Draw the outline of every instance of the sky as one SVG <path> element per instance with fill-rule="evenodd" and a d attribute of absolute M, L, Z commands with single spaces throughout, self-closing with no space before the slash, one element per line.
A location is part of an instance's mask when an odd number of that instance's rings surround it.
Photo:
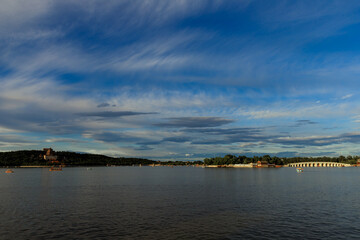
<path fill-rule="evenodd" d="M 52 147 L 56 151 L 86 152 L 118 157 L 143 157 L 158 160 L 196 160 L 228 154 L 251 156 L 269 154 L 281 157 L 359 155 L 360 133 L 360 1 L 317 1 L 297 0 L 259 1 L 246 0 L 230 1 L 174 0 L 170 1 L 132 0 L 128 1 L 68 0 L 0 0 L 0 151 L 8 151 Z"/>

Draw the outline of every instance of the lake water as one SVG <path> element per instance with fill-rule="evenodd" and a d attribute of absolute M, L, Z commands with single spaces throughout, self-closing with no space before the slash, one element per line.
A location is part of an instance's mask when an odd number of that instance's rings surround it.
<path fill-rule="evenodd" d="M 305 168 L 303 173 L 297 173 L 295 168 L 269 169 L 218 169 L 183 167 L 97 167 L 88 172 L 86 168 L 64 168 L 62 172 L 50 172 L 46 169 L 14 169 L 14 174 L 5 174 L 5 169 L 0 169 L 0 239 L 254 239 L 360 239 L 360 168 Z"/>

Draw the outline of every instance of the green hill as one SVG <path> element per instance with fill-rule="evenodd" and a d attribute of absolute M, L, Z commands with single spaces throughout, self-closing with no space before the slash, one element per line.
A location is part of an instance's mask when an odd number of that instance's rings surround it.
<path fill-rule="evenodd" d="M 157 162 L 155 161 L 146 159 L 136 158 L 116 158 L 103 155 L 83 153 L 67 152 L 56 152 L 59 161 L 64 164 L 68 166 L 97 166 L 116 165 L 123 166 L 137 164 L 152 164 Z M 0 152 L 0 166 L 39 166 L 54 165 L 43 159 L 40 155 L 45 153 L 40 150 L 21 150 L 23 151 Z"/>

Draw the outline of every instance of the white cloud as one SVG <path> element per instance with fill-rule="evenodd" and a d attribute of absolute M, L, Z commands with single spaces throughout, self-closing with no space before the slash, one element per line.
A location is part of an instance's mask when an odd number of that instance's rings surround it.
<path fill-rule="evenodd" d="M 341 97 L 341 99 L 344 99 L 342 100 L 350 98 L 354 95 L 352 94 L 348 94 Z"/>
<path fill-rule="evenodd" d="M 281 103 L 274 103 L 273 106 L 263 110 L 239 110 L 238 113 L 240 115 L 247 116 L 251 119 L 258 119 L 281 118 L 286 118 L 290 119 L 301 118 L 301 119 L 308 118 L 318 118 L 320 119 L 325 118 L 342 116 L 343 117 L 347 116 L 349 117 L 357 111 L 360 107 L 355 104 L 323 104 L 313 105 L 302 103 L 300 107 L 297 103 L 289 104 L 283 103 L 283 107 Z"/>
<path fill-rule="evenodd" d="M 0 10 L 0 33 L 4 34 L 4 33 L 8 34 L 14 31 L 18 31 L 37 23 L 43 15 L 44 16 L 49 10 L 52 5 L 52 1 L 40 0 L 34 0 L 30 1 L 24 0 L 2 0 Z"/>

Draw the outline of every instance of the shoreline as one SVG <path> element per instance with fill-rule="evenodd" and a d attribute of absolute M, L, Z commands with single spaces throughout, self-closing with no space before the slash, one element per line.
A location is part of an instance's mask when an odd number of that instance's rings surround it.
<path fill-rule="evenodd" d="M 40 166 L 19 166 L 15 168 L 49 168 L 52 166 L 44 166 L 38 165 Z"/>
<path fill-rule="evenodd" d="M 79 166 L 71 165 L 66 165 L 62 167 L 65 168 L 87 167 L 111 167 L 177 167 L 181 166 L 188 167 L 192 166 L 195 167 L 203 167 L 206 165 L 166 165 L 168 164 L 162 165 L 158 165 L 160 164 L 155 165 L 149 164 L 151 165 L 138 164 L 134 164 L 136 165 L 109 165 L 111 166 L 105 165 L 77 165 Z M 0 166 L 0 168 L 50 168 L 53 166 L 47 165 L 28 165 L 30 166 L 25 165 L 23 166 Z"/>

